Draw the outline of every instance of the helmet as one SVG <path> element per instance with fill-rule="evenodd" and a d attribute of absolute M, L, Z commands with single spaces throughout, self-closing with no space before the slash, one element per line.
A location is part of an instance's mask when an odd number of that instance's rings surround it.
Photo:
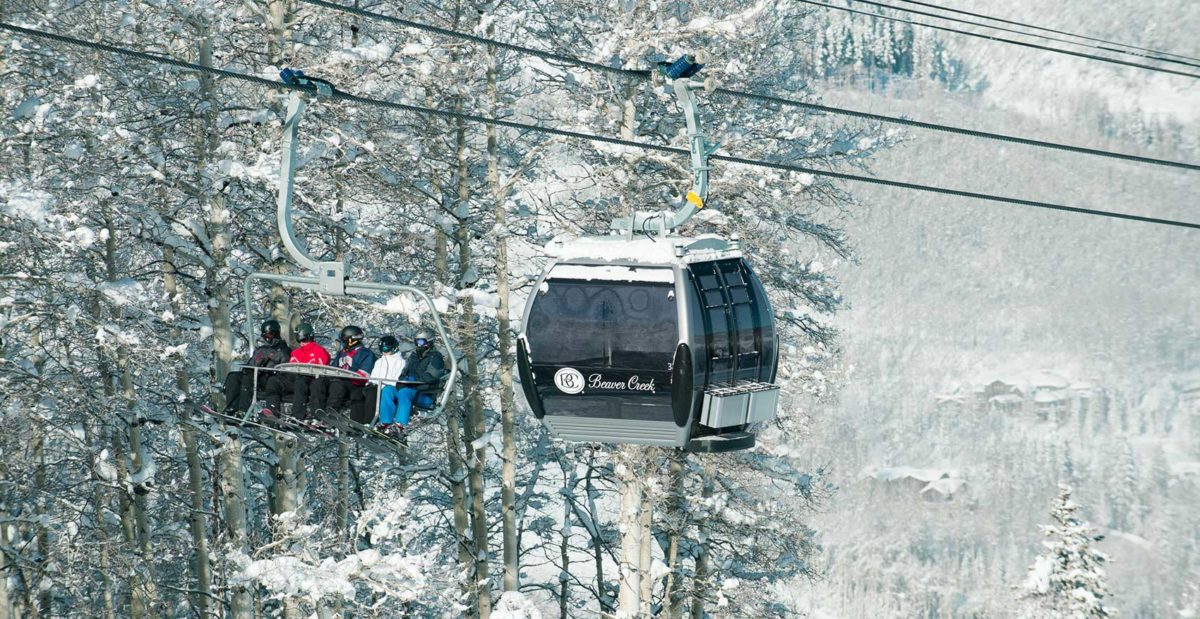
<path fill-rule="evenodd" d="M 295 334 L 298 341 L 302 342 L 313 341 L 314 329 L 310 323 L 302 322 L 295 327 Z"/>
<path fill-rule="evenodd" d="M 427 329 L 420 329 L 414 336 L 414 345 L 419 349 L 424 349 L 432 346 L 435 335 L 433 332 Z"/>
<path fill-rule="evenodd" d="M 279 322 L 273 319 L 271 319 L 263 322 L 260 329 L 260 333 L 264 339 L 276 339 L 280 337 L 281 333 L 281 326 Z"/>
<path fill-rule="evenodd" d="M 359 327 L 350 325 L 342 329 L 339 336 L 339 340 L 344 344 L 349 346 L 362 341 L 364 334 L 363 330 Z"/>
<path fill-rule="evenodd" d="M 395 336 L 387 335 L 379 339 L 379 347 L 381 352 L 386 353 L 395 352 L 399 347 L 399 342 Z"/>

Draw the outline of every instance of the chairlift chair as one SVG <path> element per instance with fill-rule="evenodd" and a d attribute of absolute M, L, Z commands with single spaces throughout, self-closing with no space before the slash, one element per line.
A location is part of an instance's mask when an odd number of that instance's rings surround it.
<path fill-rule="evenodd" d="M 301 93 L 294 90 L 289 98 L 284 126 L 277 209 L 277 224 L 280 236 L 289 255 L 304 270 L 316 275 L 293 275 L 268 272 L 253 272 L 245 278 L 243 291 L 246 310 L 246 335 L 249 341 L 254 342 L 256 321 L 252 285 L 257 281 L 269 282 L 290 288 L 337 296 L 364 295 L 377 295 L 381 293 L 407 293 L 416 296 L 428 309 L 438 336 L 447 350 L 448 373 L 431 414 L 436 416 L 444 409 L 453 393 L 458 374 L 458 362 L 439 312 L 431 297 L 422 289 L 397 283 L 353 281 L 347 278 L 349 267 L 347 261 L 323 261 L 312 258 L 295 234 L 291 219 L 291 212 L 296 165 L 297 129 L 306 104 Z M 326 81 L 308 77 L 298 70 L 285 69 L 280 75 L 285 83 L 306 86 L 317 96 L 329 96 L 333 91 L 333 86 Z M 312 374 L 312 369 L 300 368 L 291 373 Z M 288 368 L 272 368 L 276 371 L 289 372 Z"/>

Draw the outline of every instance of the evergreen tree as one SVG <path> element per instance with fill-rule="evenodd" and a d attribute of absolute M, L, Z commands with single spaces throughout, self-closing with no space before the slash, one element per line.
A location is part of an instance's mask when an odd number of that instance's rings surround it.
<path fill-rule="evenodd" d="M 1040 607 L 1049 617 L 1110 617 L 1113 611 L 1103 604 L 1108 592 L 1103 564 L 1109 560 L 1106 555 L 1093 547 L 1093 543 L 1104 538 L 1095 534 L 1091 525 L 1078 517 L 1079 506 L 1071 498 L 1072 490 L 1065 485 L 1061 487 L 1051 515 L 1055 523 L 1042 527 L 1047 540 L 1042 543 L 1046 550 L 1029 569 L 1025 585 L 1029 596 L 1037 599 Z"/>

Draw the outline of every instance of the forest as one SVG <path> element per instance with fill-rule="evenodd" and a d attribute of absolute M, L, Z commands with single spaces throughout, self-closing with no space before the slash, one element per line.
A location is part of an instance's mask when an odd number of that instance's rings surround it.
<path fill-rule="evenodd" d="M 722 454 L 557 440 L 532 415 L 515 368 L 523 307 L 556 248 L 608 230 L 610 220 L 671 205 L 689 188 L 688 146 L 683 117 L 669 86 L 639 77 L 662 62 L 703 51 L 708 75 L 722 88 L 972 126 L 1192 162 L 1200 152 L 1186 79 L 1122 75 L 1115 86 L 1091 73 L 1045 85 L 1048 106 L 1021 79 L 1064 71 L 1070 59 L 1029 70 L 1027 53 L 974 47 L 945 34 L 791 2 L 434 2 L 262 0 L 2 1 L 0 22 L 147 54 L 141 57 L 0 30 L 0 324 L 0 619 L 23 617 L 913 617 L 1054 616 L 1194 616 L 1200 609 L 1199 469 L 1200 291 L 1195 232 L 1028 210 L 839 181 L 820 172 L 877 176 L 1193 220 L 1187 172 L 1029 151 L 796 106 L 700 92 L 702 118 L 725 155 L 804 167 L 818 173 L 714 162 L 706 207 L 678 232 L 737 239 L 768 291 L 779 330 L 779 417 L 758 427 L 755 449 Z M 342 326 L 361 325 L 372 349 L 388 334 L 405 343 L 434 326 L 433 311 L 448 331 L 436 344 L 460 370 L 444 411 L 415 416 L 402 447 L 378 437 L 238 425 L 199 409 L 225 406 L 224 377 L 252 354 L 260 321 L 275 318 L 288 342 L 301 322 L 315 326 L 315 341 L 334 353 Z M 352 280 L 408 286 L 428 294 L 324 295 L 263 282 L 244 288 L 250 274 L 300 275 L 276 228 L 281 146 L 289 95 L 278 74 L 290 66 L 361 100 L 310 96 L 299 128 L 293 228 L 311 255 L 347 263 Z M 1090 1 L 1046 11 L 1044 18 L 1086 20 L 1109 33 L 1187 51 L 1187 25 L 1146 27 L 1156 10 L 1199 16 L 1164 0 L 1134 10 Z M 1086 612 L 1045 601 L 1065 588 L 1047 562 L 1057 552 L 1088 572 Z M 570 136 L 569 131 L 659 146 L 657 152 Z M 469 35 L 477 40 L 409 27 L 403 19 Z M 556 61 L 552 54 L 585 60 L 597 69 Z"/>

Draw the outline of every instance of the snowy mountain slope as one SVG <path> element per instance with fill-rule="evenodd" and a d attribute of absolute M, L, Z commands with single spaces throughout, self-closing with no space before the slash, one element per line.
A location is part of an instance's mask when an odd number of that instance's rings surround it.
<path fill-rule="evenodd" d="M 816 616 L 1015 616 L 1024 613 L 1013 592 L 1037 551 L 1038 525 L 1046 522 L 1056 482 L 1077 483 L 1085 514 L 1109 531 L 1102 548 L 1114 557 L 1108 584 L 1121 615 L 1170 616 L 1187 611 L 1197 565 L 1169 547 L 1195 548 L 1195 519 L 1185 507 L 1198 496 L 1191 463 L 1200 458 L 1191 443 L 1200 426 L 1178 391 L 1200 364 L 1200 236 L 1190 231 L 872 187 L 854 188 L 861 205 L 848 229 L 858 244 L 857 262 L 836 268 L 850 307 L 839 319 L 849 373 L 836 402 L 814 413 L 814 462 L 831 463 L 840 487 L 830 511 L 819 520 L 829 578 L 800 596 Z M 955 47 L 972 74 L 986 79 L 986 89 L 951 93 L 933 82 L 892 82 L 885 91 L 836 86 L 822 92 L 832 104 L 936 122 L 1189 161 L 1200 161 L 1195 126 L 1200 90 L 1185 82 L 1060 61 L 997 45 Z M 882 177 L 1196 222 L 1195 174 L 912 130 L 905 144 L 881 154 L 872 170 Z M 1046 368 L 1110 392 L 1112 417 L 1087 416 L 1073 403 L 1059 423 L 1041 421 L 1032 394 L 1012 413 L 1000 415 L 973 407 L 973 387 Z M 962 471 L 966 490 L 946 502 L 929 503 L 927 494 L 862 477 L 863 469 L 891 466 Z M 1167 142 L 1141 143 L 1099 131 L 1104 113 L 1130 128 L 1151 115 L 1174 127 Z M 1079 14 L 1077 5 L 1056 4 L 1035 14 L 1018 14 L 1021 4 L 977 2 L 955 7 L 1043 22 Z M 1096 24 L 1125 10 L 1145 18 L 1143 6 L 1104 7 Z M 1193 42 L 1160 21 L 1163 45 Z M 1120 21 L 1095 33 L 1131 40 Z M 1183 23 L 1196 16 L 1193 7 L 1178 6 Z"/>

